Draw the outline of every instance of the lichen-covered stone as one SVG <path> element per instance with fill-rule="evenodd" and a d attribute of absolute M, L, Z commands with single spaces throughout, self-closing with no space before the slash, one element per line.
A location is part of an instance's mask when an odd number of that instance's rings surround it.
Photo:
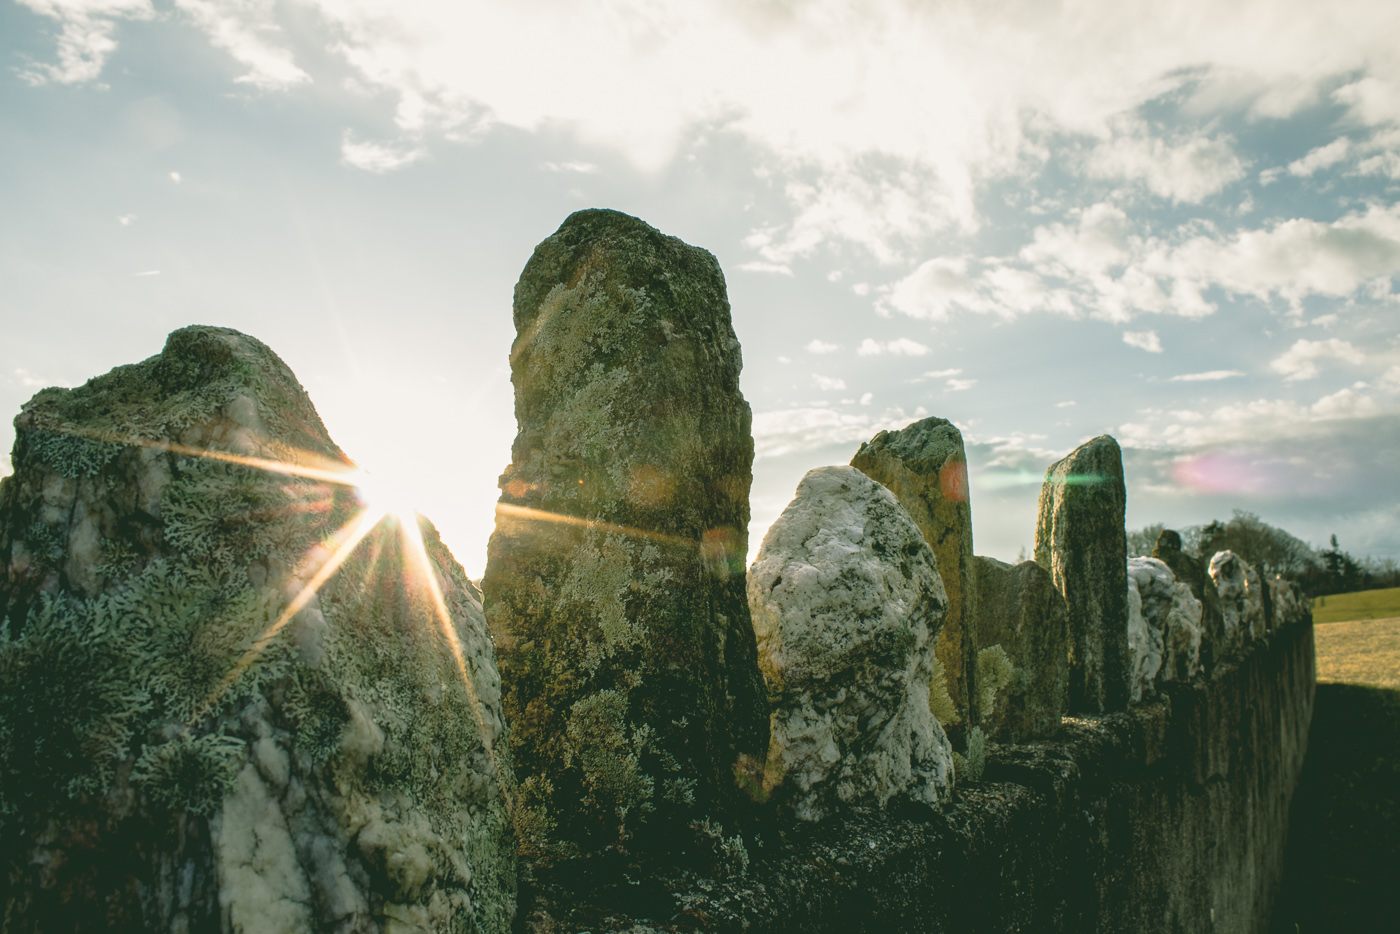
<path fill-rule="evenodd" d="M 990 644 L 970 632 L 970 624 L 977 618 L 972 605 L 975 596 L 972 584 L 973 542 L 966 456 L 960 430 L 950 422 L 940 418 L 926 418 L 896 432 L 882 431 L 862 445 L 850 464 L 889 489 L 910 515 L 933 550 L 948 602 L 943 628 L 937 644 L 937 652 L 949 696 L 959 716 L 955 722 L 944 724 L 957 739 L 964 724 L 980 723 L 983 718 L 975 708 L 979 692 L 968 688 L 976 682 L 977 654 L 973 646 Z"/>
<path fill-rule="evenodd" d="M 1120 447 L 1112 437 L 1105 435 L 1090 440 L 1048 469 L 1040 496 L 1034 560 L 1049 571 L 1067 604 L 1070 636 L 1070 707 L 1073 712 L 1100 713 L 1124 709 L 1129 699 L 1129 668 L 1125 514 L 1126 496 Z"/>
<path fill-rule="evenodd" d="M 541 841 L 599 847 L 625 840 L 633 854 L 683 845 L 676 831 L 707 819 L 727 822 L 746 805 L 735 776 L 753 788 L 767 743 L 767 714 L 744 587 L 752 459 L 751 412 L 739 389 L 741 361 L 721 270 L 713 256 L 617 211 L 588 210 L 575 213 L 536 249 L 516 285 L 511 358 L 518 432 L 507 468 L 483 586 L 501 668 L 516 764 L 529 821 Z"/>
<path fill-rule="evenodd" d="M 1207 564 L 1195 555 L 1183 551 L 1179 533 L 1165 528 L 1159 535 L 1151 556 L 1163 562 L 1172 572 L 1177 582 L 1187 585 L 1193 596 L 1203 605 L 1200 623 L 1201 637 L 1199 656 L 1199 669 L 1207 673 L 1213 670 L 1217 648 L 1223 644 L 1224 626 L 1219 595 L 1207 569 Z"/>
<path fill-rule="evenodd" d="M 1278 628 L 1306 621 L 1311 621 L 1311 611 L 1310 602 L 1294 583 L 1281 577 L 1268 578 L 1266 584 L 1271 597 L 1273 612 L 1273 628 Z"/>
<path fill-rule="evenodd" d="M 973 559 L 979 676 L 978 682 L 980 725 L 989 738 L 1012 742 L 1056 733 L 1067 708 L 1068 658 L 1066 606 L 1049 572 L 1030 560 L 1013 566 L 989 557 L 977 556 Z M 997 677 L 1002 674 L 997 651 L 1003 652 L 1010 667 L 1009 676 Z"/>
<path fill-rule="evenodd" d="M 505 796 L 510 779 L 497 673 L 478 592 L 427 525 L 425 548 L 451 621 L 445 633 L 420 575 L 407 574 L 397 529 L 378 526 L 286 625 L 275 627 L 363 510 L 352 487 L 263 470 L 228 458 L 256 458 L 349 472 L 291 371 L 264 344 L 229 329 L 193 327 L 174 332 L 160 355 L 113 371 L 73 390 L 45 389 L 17 417 L 13 475 L 0 483 L 0 837 L 0 911 L 6 931 L 270 931 L 509 930 L 514 909 L 515 849 Z M 453 644 L 460 650 L 471 683 L 460 677 Z"/>
<path fill-rule="evenodd" d="M 1153 694 L 1162 681 L 1189 681 L 1199 670 L 1202 604 L 1185 584 L 1178 582 L 1166 564 L 1156 558 L 1134 557 L 1128 559 L 1129 646 L 1132 653 L 1132 701 L 1138 701 Z"/>
<path fill-rule="evenodd" d="M 1209 573 L 1219 596 L 1223 625 L 1222 645 L 1217 651 L 1218 658 L 1235 656 L 1246 646 L 1263 637 L 1266 631 L 1266 620 L 1262 581 L 1258 571 L 1233 552 L 1226 550 L 1213 555 L 1209 567 Z"/>
<path fill-rule="evenodd" d="M 945 800 L 952 786 L 951 746 L 929 707 L 929 688 L 946 599 L 933 552 L 910 517 L 886 488 L 848 466 L 810 470 L 799 484 L 795 498 L 769 529 L 748 577 L 748 593 L 771 710 L 771 736 L 763 787 L 801 820 L 818 820 L 842 804 L 884 804 L 897 794 L 932 806 Z"/>

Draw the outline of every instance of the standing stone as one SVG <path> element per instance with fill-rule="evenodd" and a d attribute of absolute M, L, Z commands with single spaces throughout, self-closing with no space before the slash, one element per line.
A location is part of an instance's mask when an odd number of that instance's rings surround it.
<path fill-rule="evenodd" d="M 1266 581 L 1273 605 L 1273 627 L 1276 629 L 1311 619 L 1311 611 L 1309 602 L 1296 585 L 1282 577 L 1276 576 Z"/>
<path fill-rule="evenodd" d="M 1129 604 L 1129 642 L 1132 655 L 1132 700 L 1137 701 L 1153 694 L 1162 681 L 1190 681 L 1199 669 L 1202 605 L 1187 585 L 1176 581 L 1172 571 L 1160 559 L 1140 557 L 1128 558 Z"/>
<path fill-rule="evenodd" d="M 1265 635 L 1265 609 L 1262 580 L 1256 570 L 1232 551 L 1226 550 L 1212 556 L 1209 572 L 1218 592 L 1224 626 L 1223 644 L 1216 657 L 1234 657 L 1245 647 Z"/>
<path fill-rule="evenodd" d="M 14 475 L 0 482 L 0 912 L 5 931 L 509 931 L 515 909 L 515 844 L 507 803 L 510 774 L 498 678 L 478 592 L 428 525 L 421 555 L 417 527 L 374 526 L 334 574 L 328 561 L 365 512 L 352 486 L 262 469 L 245 459 L 258 458 L 342 475 L 352 473 L 293 374 L 264 344 L 232 330 L 192 326 L 172 333 L 160 355 L 91 380 L 77 389 L 43 389 L 15 420 Z M 436 575 L 442 605 L 424 573 Z"/>
<path fill-rule="evenodd" d="M 1216 649 L 1223 644 L 1224 630 L 1219 594 L 1202 561 L 1195 555 L 1183 551 L 1180 534 L 1173 530 L 1163 530 L 1159 535 L 1151 556 L 1163 562 L 1172 572 L 1177 582 L 1185 584 L 1202 606 L 1200 624 L 1201 636 L 1199 654 L 1199 669 L 1208 675 L 1213 670 Z"/>
<path fill-rule="evenodd" d="M 1125 709 L 1129 696 L 1129 668 L 1125 514 L 1126 498 L 1120 447 L 1112 437 L 1104 435 L 1087 442 L 1048 469 L 1040 496 L 1034 560 L 1050 572 L 1067 605 L 1070 631 L 1070 707 L 1073 712 L 1102 713 Z"/>
<path fill-rule="evenodd" d="M 977 724 L 981 719 L 975 709 L 978 692 L 968 690 L 975 680 L 977 638 L 971 633 L 973 589 L 972 585 L 973 543 L 966 456 L 959 428 L 943 418 L 926 418 L 895 432 L 883 431 L 861 446 L 850 465 L 888 488 L 911 516 L 934 552 L 949 604 L 937 649 L 948 692 L 962 724 Z M 956 738 L 962 730 L 952 730 Z"/>
<path fill-rule="evenodd" d="M 744 807 L 736 780 L 754 792 L 767 744 L 767 712 L 744 585 L 753 447 L 750 409 L 739 389 L 741 359 L 721 269 L 713 256 L 615 210 L 577 211 L 535 249 L 515 288 L 512 376 L 519 429 L 506 470 L 482 588 L 500 663 L 523 803 L 542 838 L 597 847 L 627 839 L 633 852 L 658 852 L 684 841 L 674 831 L 706 818 L 725 823 Z"/>
<path fill-rule="evenodd" d="M 763 788 L 801 820 L 818 820 L 841 804 L 884 804 L 897 794 L 932 806 L 946 799 L 952 784 L 951 746 L 929 706 L 929 686 L 946 600 L 933 554 L 917 526 L 887 489 L 850 467 L 824 467 L 809 471 L 798 486 L 796 497 L 769 529 L 748 578 L 748 593 L 771 710 L 771 735 Z"/>
<path fill-rule="evenodd" d="M 1014 742 L 1055 733 L 1067 708 L 1068 659 L 1066 606 L 1049 572 L 1030 560 L 1013 566 L 989 557 L 977 556 L 973 559 L 977 646 L 980 725 L 989 738 Z"/>

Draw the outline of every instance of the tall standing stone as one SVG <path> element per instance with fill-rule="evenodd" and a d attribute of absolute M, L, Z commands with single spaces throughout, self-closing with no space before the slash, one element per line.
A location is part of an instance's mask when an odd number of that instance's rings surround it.
<path fill-rule="evenodd" d="M 577 211 L 535 249 L 515 288 L 512 370 L 518 431 L 506 471 L 483 586 L 500 662 L 523 805 L 551 839 L 598 845 L 629 839 L 632 850 L 662 849 L 678 839 L 671 830 L 708 817 L 723 822 L 743 808 L 740 783 L 755 791 L 769 737 L 766 702 L 744 588 L 753 446 L 750 409 L 739 389 L 741 359 L 721 269 L 711 253 L 660 233 L 638 219 L 612 210 Z"/>
<path fill-rule="evenodd" d="M 968 689 L 975 681 L 976 636 L 969 631 L 974 620 L 972 576 L 973 544 L 966 457 L 962 437 L 957 427 L 945 419 L 930 417 L 893 432 L 883 431 L 862 445 L 850 464 L 889 489 L 915 522 L 936 556 L 937 566 L 947 597 L 947 610 L 936 652 L 944 673 L 949 696 L 963 724 L 952 731 L 955 737 L 978 721 L 976 692 Z"/>
<path fill-rule="evenodd" d="M 1070 636 L 1070 708 L 1072 712 L 1101 713 L 1125 709 L 1129 700 L 1128 592 L 1125 520 L 1126 495 L 1120 447 L 1113 438 L 1104 434 L 1087 442 L 1048 469 L 1040 496 L 1034 561 L 1050 571 L 1067 604 Z"/>
<path fill-rule="evenodd" d="M 1011 566 L 990 557 L 976 556 L 973 561 L 978 662 L 979 725 L 990 738 L 1014 741 L 1054 734 L 1059 728 L 1067 706 L 1068 663 L 1066 606 L 1049 572 L 1030 560 Z"/>
<path fill-rule="evenodd" d="M 264 344 L 229 329 L 192 326 L 172 333 L 159 355 L 67 389 L 44 389 L 17 417 L 13 475 L 0 482 L 0 887 L 0 926 L 7 931 L 509 931 L 514 913 L 516 857 L 499 681 L 478 592 L 431 529 L 375 524 L 353 487 L 325 479 L 352 474 L 290 369 Z"/>

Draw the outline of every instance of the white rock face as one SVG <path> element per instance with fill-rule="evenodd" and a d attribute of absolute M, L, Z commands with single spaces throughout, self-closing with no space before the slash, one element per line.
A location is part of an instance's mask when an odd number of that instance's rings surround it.
<path fill-rule="evenodd" d="M 1142 557 L 1128 558 L 1129 604 L 1129 642 L 1132 655 L 1132 700 L 1137 701 L 1154 692 L 1157 685 L 1164 681 L 1190 679 L 1198 671 L 1201 639 L 1202 603 L 1194 597 L 1186 584 L 1177 582 L 1170 568 L 1158 559 Z"/>
<path fill-rule="evenodd" d="M 1258 572 L 1232 551 L 1218 552 L 1211 560 L 1209 572 L 1219 594 L 1224 628 L 1224 645 L 1217 654 L 1220 658 L 1236 654 L 1246 645 L 1263 636 L 1265 631 L 1265 620 L 1261 579 Z"/>
<path fill-rule="evenodd" d="M 927 704 L 935 649 L 947 601 L 933 553 L 916 525 L 888 490 L 851 467 L 824 467 L 809 472 L 799 484 L 795 498 L 770 529 L 747 578 L 748 596 L 771 707 L 771 735 L 764 784 L 802 820 L 818 820 L 839 804 L 884 804 L 897 793 L 934 806 L 946 797 L 952 786 L 951 746 Z"/>
<path fill-rule="evenodd" d="M 1272 601 L 1273 611 L 1273 628 L 1277 629 L 1311 617 L 1309 602 L 1291 582 L 1281 578 L 1275 577 L 1267 581 Z"/>

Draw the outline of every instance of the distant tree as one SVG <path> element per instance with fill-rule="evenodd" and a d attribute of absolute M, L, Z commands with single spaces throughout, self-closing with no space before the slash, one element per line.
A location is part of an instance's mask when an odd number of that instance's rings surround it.
<path fill-rule="evenodd" d="M 1231 550 L 1267 576 L 1280 575 L 1300 582 L 1320 569 L 1319 555 L 1307 544 L 1284 530 L 1271 526 L 1252 513 L 1236 510 L 1228 522 L 1214 521 L 1195 530 L 1194 551 L 1206 562 L 1219 551 Z M 1184 547 L 1187 536 L 1183 535 Z"/>
<path fill-rule="evenodd" d="M 1127 541 L 1127 553 L 1129 557 L 1143 557 L 1150 556 L 1158 537 L 1165 528 L 1164 523 L 1156 523 L 1146 526 L 1139 530 L 1131 530 L 1126 533 Z"/>
<path fill-rule="evenodd" d="M 1340 548 L 1337 536 L 1333 533 L 1330 537 L 1330 548 L 1317 552 L 1321 571 L 1315 576 L 1309 589 L 1315 595 L 1346 593 L 1370 587 L 1365 570 L 1351 555 Z"/>

